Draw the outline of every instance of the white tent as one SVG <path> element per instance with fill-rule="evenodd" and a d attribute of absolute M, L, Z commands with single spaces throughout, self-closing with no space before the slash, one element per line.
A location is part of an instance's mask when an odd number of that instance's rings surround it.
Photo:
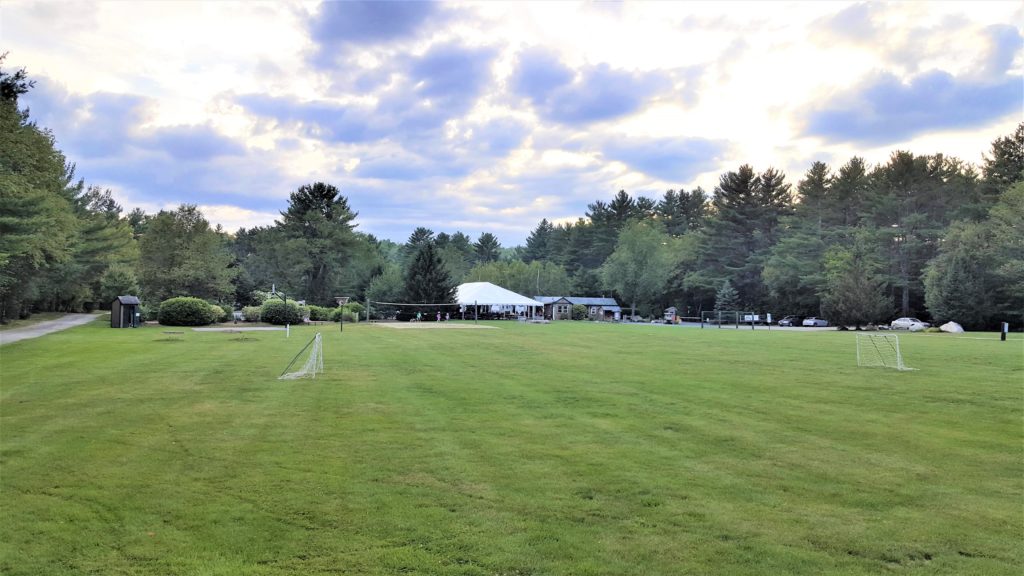
<path fill-rule="evenodd" d="M 955 322 L 951 321 L 940 326 L 940 330 L 944 332 L 951 333 L 963 333 L 964 331 L 961 325 Z"/>
<path fill-rule="evenodd" d="M 473 306 L 502 307 L 513 307 L 517 309 L 530 308 L 535 315 L 537 308 L 543 309 L 543 304 L 540 302 L 488 282 L 472 282 L 459 285 L 456 289 L 456 302 L 466 308 Z"/>

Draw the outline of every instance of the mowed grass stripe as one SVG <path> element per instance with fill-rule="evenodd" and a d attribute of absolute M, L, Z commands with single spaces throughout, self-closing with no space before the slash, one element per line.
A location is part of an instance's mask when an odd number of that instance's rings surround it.
<path fill-rule="evenodd" d="M 276 376 L 315 331 L 309 328 L 247 335 L 188 332 L 171 342 L 159 329 L 111 330 L 99 322 L 50 337 L 4 346 L 0 363 L 0 519 L 0 567 L 4 573 L 394 574 L 697 574 L 830 573 L 1011 574 L 1021 569 L 1022 415 L 1021 343 L 900 335 L 910 373 L 856 368 L 853 334 L 558 323 L 544 326 L 496 323 L 500 330 L 392 330 L 363 325 L 323 327 L 326 375 L 313 380 L 277 381 Z"/>

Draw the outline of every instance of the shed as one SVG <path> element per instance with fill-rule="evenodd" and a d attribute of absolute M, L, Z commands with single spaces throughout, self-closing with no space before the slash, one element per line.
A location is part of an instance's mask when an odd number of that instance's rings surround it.
<path fill-rule="evenodd" d="M 111 303 L 111 328 L 133 328 L 139 326 L 140 318 L 141 314 L 139 309 L 141 302 L 136 296 L 119 296 Z"/>

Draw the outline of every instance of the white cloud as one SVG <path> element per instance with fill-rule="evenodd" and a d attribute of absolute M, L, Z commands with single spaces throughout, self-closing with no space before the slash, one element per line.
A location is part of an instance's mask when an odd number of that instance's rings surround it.
<path fill-rule="evenodd" d="M 54 105 L 83 102 L 100 93 L 140 104 L 125 133 L 187 135 L 191 126 L 232 141 L 242 152 L 236 157 L 206 159 L 187 166 L 151 161 L 160 150 L 138 151 L 106 141 L 103 156 L 87 149 L 76 127 L 90 124 L 88 107 L 56 112 L 39 109 L 83 175 L 102 174 L 97 184 L 113 187 L 125 207 L 166 208 L 207 196 L 208 217 L 230 227 L 270 223 L 296 185 L 317 180 L 333 181 L 347 194 L 365 229 L 402 241 L 410 225 L 487 227 L 508 234 L 503 243 L 520 242 L 539 219 L 574 220 L 593 201 L 625 188 L 632 193 L 701 185 L 710 192 L 721 173 L 747 162 L 759 170 L 775 165 L 794 183 L 815 158 L 842 163 L 855 154 L 880 163 L 896 148 L 922 153 L 944 152 L 978 163 L 992 140 L 1011 132 L 1020 115 L 955 130 L 931 125 L 868 147 L 806 134 L 808 114 L 883 73 L 907 83 L 929 71 L 947 72 L 954 81 L 996 81 L 1021 74 L 1022 52 L 1006 53 L 1024 16 L 1020 3 L 992 2 L 833 3 L 829 2 L 445 3 L 422 9 L 430 26 L 413 17 L 394 22 L 385 31 L 359 30 L 359 43 L 315 28 L 318 3 L 171 2 L 62 4 L 4 3 L 1 33 L 11 54 L 5 64 L 60 83 L 70 96 Z M 566 89 L 574 109 L 544 107 L 513 91 L 520 56 L 538 49 L 571 72 L 577 92 Z M 705 163 L 694 163 L 687 182 L 669 181 L 675 171 L 642 148 L 661 141 L 669 151 L 697 141 L 729 143 Z M 597 93 L 620 100 L 607 108 L 584 99 Z M 260 114 L 239 102 L 244 95 L 265 107 Z"/>

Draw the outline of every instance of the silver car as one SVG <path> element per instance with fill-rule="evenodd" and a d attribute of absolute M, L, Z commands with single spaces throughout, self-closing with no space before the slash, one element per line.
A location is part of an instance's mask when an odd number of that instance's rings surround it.
<path fill-rule="evenodd" d="M 802 326 L 807 327 L 828 327 L 828 321 L 824 319 L 820 319 L 815 317 L 810 317 L 803 320 Z"/>
<path fill-rule="evenodd" d="M 914 331 L 919 331 L 924 329 L 930 327 L 930 323 L 922 321 L 916 318 L 908 317 L 904 317 L 893 320 L 890 326 L 892 330 L 903 329 Z"/>

